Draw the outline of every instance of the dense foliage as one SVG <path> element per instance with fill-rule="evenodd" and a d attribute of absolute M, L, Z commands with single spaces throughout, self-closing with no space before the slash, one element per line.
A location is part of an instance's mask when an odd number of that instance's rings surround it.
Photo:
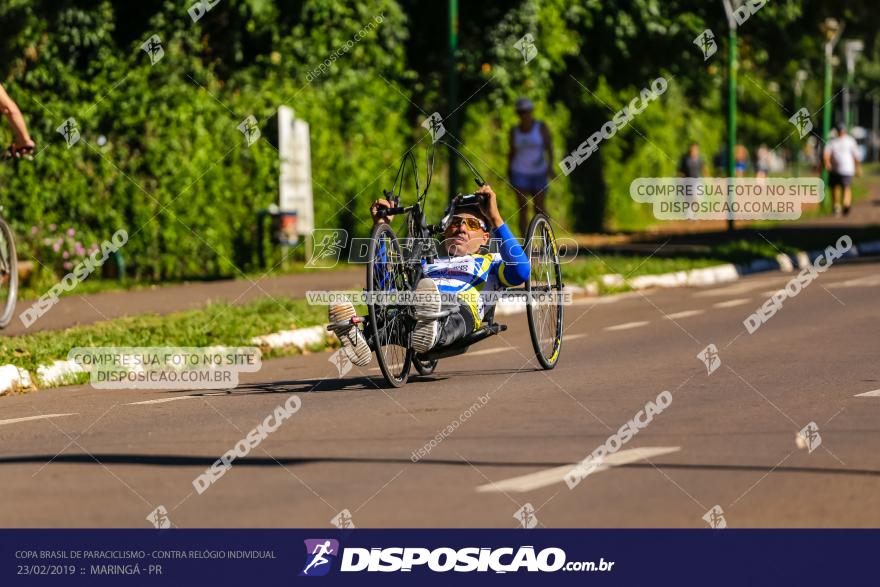
<path fill-rule="evenodd" d="M 424 153 L 430 141 L 420 123 L 433 111 L 449 115 L 450 137 L 499 189 L 504 215 L 515 215 L 516 206 L 506 183 L 507 130 L 515 120 L 512 104 L 518 95 L 529 95 L 554 133 L 557 161 L 577 146 L 657 76 L 670 78 L 670 90 L 578 169 L 553 183 L 550 210 L 561 225 L 573 231 L 643 226 L 648 217 L 627 196 L 632 177 L 671 174 L 689 139 L 698 139 L 709 158 L 724 141 L 725 15 L 720 3 L 697 0 L 527 0 L 461 4 L 458 100 L 447 104 L 447 19 L 445 3 L 395 0 L 344 3 L 331 0 L 220 0 L 195 23 L 183 3 L 157 0 L 134 3 L 122 0 L 1 0 L 0 80 L 24 111 L 40 150 L 34 161 L 1 166 L 5 210 L 20 234 L 52 224 L 75 230 L 82 243 L 101 242 L 123 227 L 131 237 L 122 253 L 138 278 L 159 279 L 236 274 L 253 266 L 256 258 L 256 213 L 278 199 L 278 156 L 274 142 L 273 115 L 285 103 L 310 124 L 317 226 L 345 228 L 362 237 L 370 226 L 364 213 L 370 201 L 389 188 L 402 155 L 413 146 L 424 171 Z M 821 108 L 821 34 L 817 25 L 829 14 L 848 21 L 848 33 L 867 42 L 858 83 L 868 90 L 880 77 L 876 46 L 877 17 L 865 2 L 771 1 L 740 27 L 740 138 L 747 143 L 798 149 L 790 124 L 795 70 L 810 71 L 804 101 L 812 113 Z M 430 200 L 436 213 L 445 202 L 447 156 L 439 156 Z M 705 28 L 714 29 L 719 52 L 706 62 L 692 40 Z M 265 139 L 248 146 L 237 125 L 253 114 Z M 56 129 L 69 117 L 75 118 L 82 138 L 70 148 Z M 526 33 L 533 35 L 538 53 L 527 64 L 514 45 Z M 154 65 L 142 46 L 154 34 L 165 53 Z M 24 253 L 40 255 L 39 240 Z M 470 178 L 463 174 L 460 189 L 469 188 Z"/>

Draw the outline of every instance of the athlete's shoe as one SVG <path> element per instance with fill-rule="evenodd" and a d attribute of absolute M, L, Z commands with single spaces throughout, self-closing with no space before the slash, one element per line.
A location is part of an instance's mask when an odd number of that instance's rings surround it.
<path fill-rule="evenodd" d="M 329 327 L 339 339 L 346 354 L 355 365 L 362 366 L 369 365 L 371 358 L 371 351 L 365 337 L 356 324 L 350 324 L 350 319 L 357 315 L 352 302 L 340 302 L 329 305 L 329 319 L 330 323 L 346 322 L 342 325 Z"/>
<path fill-rule="evenodd" d="M 411 342 L 412 348 L 418 353 L 426 352 L 435 346 L 438 340 L 440 331 L 440 324 L 438 318 L 418 318 L 422 316 L 427 316 L 438 314 L 442 307 L 440 293 L 434 280 L 429 278 L 423 278 L 418 283 L 415 289 L 414 311 L 417 321 L 412 333 Z"/>

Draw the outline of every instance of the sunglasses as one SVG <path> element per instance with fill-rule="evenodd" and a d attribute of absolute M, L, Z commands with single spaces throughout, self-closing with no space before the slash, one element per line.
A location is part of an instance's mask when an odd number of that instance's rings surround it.
<path fill-rule="evenodd" d="M 484 222 L 474 217 L 470 217 L 454 216 L 451 221 L 447 229 L 448 230 L 453 230 L 463 225 L 470 231 L 476 231 L 481 229 L 485 231 L 487 228 Z"/>

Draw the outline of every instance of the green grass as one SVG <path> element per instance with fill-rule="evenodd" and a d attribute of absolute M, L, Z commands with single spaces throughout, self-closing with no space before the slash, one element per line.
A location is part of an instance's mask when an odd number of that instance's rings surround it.
<path fill-rule="evenodd" d="M 322 306 L 310 306 L 303 300 L 281 299 L 262 299 L 246 305 L 234 306 L 223 303 L 211 304 L 203 309 L 161 316 L 152 314 L 128 317 L 76 327 L 61 331 L 44 332 L 0 339 L 0 364 L 11 363 L 34 372 L 38 365 L 66 359 L 69 351 L 75 347 L 133 346 L 251 346 L 250 338 L 281 330 L 319 325 L 326 322 L 326 308 Z M 267 357 L 299 351 L 272 351 Z"/>

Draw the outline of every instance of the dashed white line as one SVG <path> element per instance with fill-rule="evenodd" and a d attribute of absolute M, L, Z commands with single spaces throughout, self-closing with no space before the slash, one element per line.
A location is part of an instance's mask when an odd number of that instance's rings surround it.
<path fill-rule="evenodd" d="M 577 334 L 564 334 L 563 336 L 563 340 L 572 340 L 585 337 L 589 335 L 586 333 L 579 333 Z"/>
<path fill-rule="evenodd" d="M 513 347 L 501 347 L 497 348 L 491 348 L 467 353 L 467 356 L 471 356 L 491 354 L 513 350 Z"/>
<path fill-rule="evenodd" d="M 880 276 L 874 275 L 841 281 L 832 282 L 825 286 L 831 288 L 846 287 L 868 287 L 880 285 Z"/>
<path fill-rule="evenodd" d="M 564 481 L 565 477 L 578 464 L 572 464 L 545 470 L 492 483 L 481 485 L 476 488 L 478 492 L 527 492 Z M 623 450 L 603 458 L 602 463 L 593 472 L 599 472 L 614 467 L 661 455 L 679 451 L 681 447 L 645 447 Z"/>
<path fill-rule="evenodd" d="M 22 422 L 29 421 L 61 417 L 67 416 L 78 415 L 78 413 L 64 413 L 62 414 L 49 414 L 25 417 L 1 420 L 0 421 L 0 426 L 5 425 Z"/>
<path fill-rule="evenodd" d="M 878 390 L 875 390 L 858 394 L 854 397 L 880 397 L 880 389 L 876 389 Z"/>
<path fill-rule="evenodd" d="M 713 304 L 713 308 L 727 308 L 739 306 L 748 303 L 750 300 L 750 298 L 739 298 L 735 299 L 720 302 Z"/>
<path fill-rule="evenodd" d="M 192 399 L 201 396 L 189 395 L 182 396 L 178 396 L 137 402 L 125 404 L 123 405 L 145 405 L 166 403 L 169 402 L 186 399 Z"/>
<path fill-rule="evenodd" d="M 610 326 L 604 328 L 605 331 L 618 331 L 631 329 L 641 327 L 650 323 L 647 321 L 634 321 L 636 322 L 631 322 Z"/>
<path fill-rule="evenodd" d="M 674 320 L 703 314 L 706 310 L 688 310 L 672 314 L 668 314 L 664 317 L 667 319 Z"/>

